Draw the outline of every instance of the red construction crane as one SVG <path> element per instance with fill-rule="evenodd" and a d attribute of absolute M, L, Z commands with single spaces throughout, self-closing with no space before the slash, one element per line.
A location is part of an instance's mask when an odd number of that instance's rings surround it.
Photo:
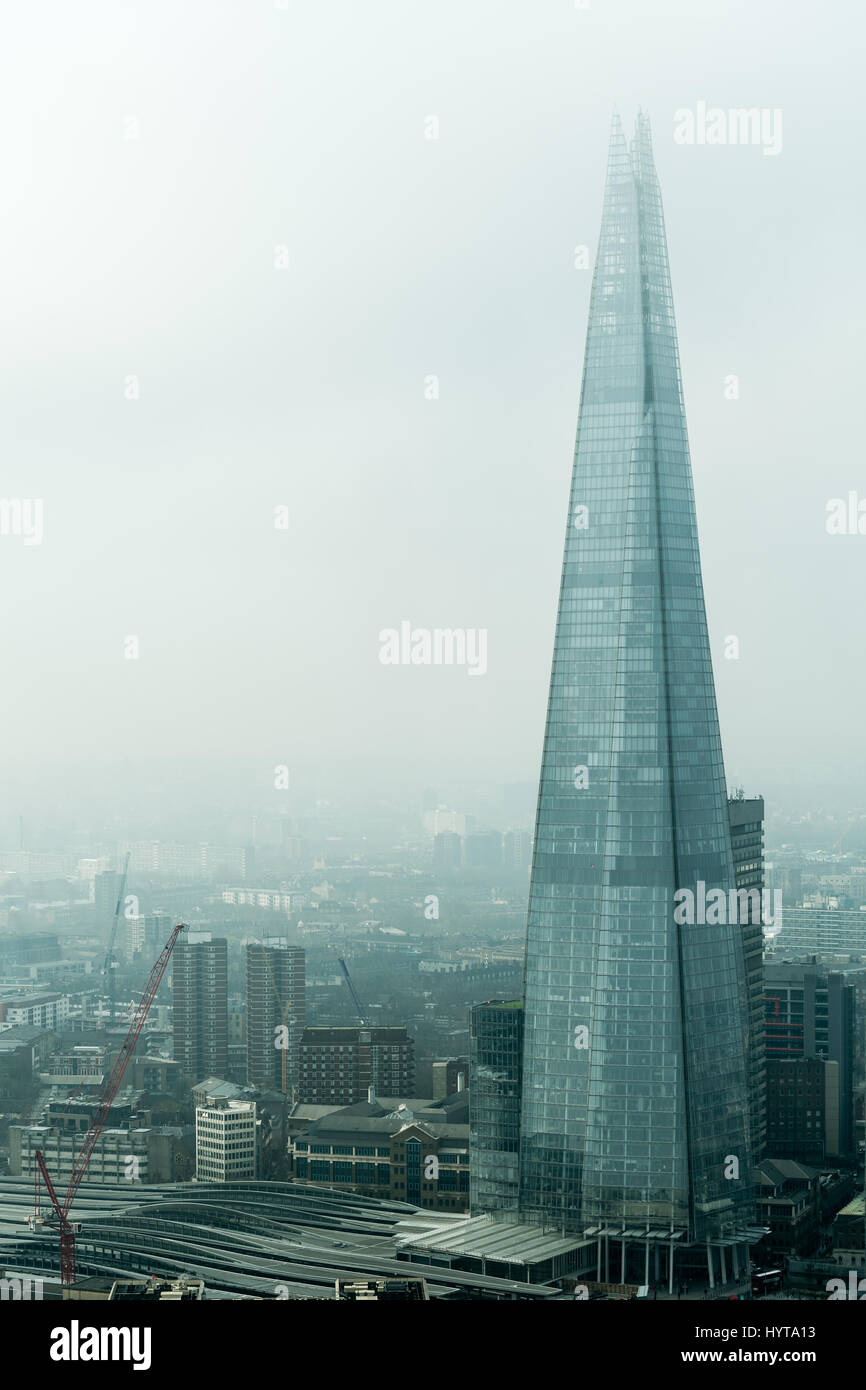
<path fill-rule="evenodd" d="M 40 1176 L 44 1181 L 59 1228 L 61 1283 L 70 1285 L 75 1277 L 75 1235 L 80 1225 L 69 1221 L 68 1214 L 77 1190 L 83 1179 L 93 1152 L 121 1083 L 180 932 L 187 928 L 182 922 L 174 928 L 151 971 L 114 1066 L 103 1087 L 95 1113 L 78 1154 L 74 1159 L 65 1198 L 62 1204 L 55 1191 L 41 1151 L 37 1150 L 35 1156 L 36 1213 L 32 1225 L 43 1224 L 40 1211 Z"/>

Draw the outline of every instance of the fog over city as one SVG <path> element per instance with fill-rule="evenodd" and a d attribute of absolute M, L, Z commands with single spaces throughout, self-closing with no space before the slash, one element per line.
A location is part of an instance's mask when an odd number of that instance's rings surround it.
<path fill-rule="evenodd" d="M 4 534 L 1 545 L 7 746 L 2 832 L 12 845 L 20 813 L 32 823 L 170 813 L 163 801 L 231 804 L 252 815 L 277 763 L 311 774 L 322 796 L 407 796 L 431 780 L 473 785 L 537 780 L 588 303 L 611 110 L 649 112 L 665 201 L 710 630 L 728 778 L 806 811 L 816 800 L 842 813 L 859 808 L 864 760 L 861 645 L 862 537 L 826 533 L 826 503 L 866 489 L 855 421 L 863 375 L 861 217 L 859 79 L 862 14 L 851 4 L 604 1 L 584 10 L 567 3 L 247 5 L 212 3 L 47 5 L 9 12 L 4 40 L 2 220 L 4 497 L 43 500 L 42 543 Z M 415 627 L 487 631 L 487 673 L 473 680 L 459 667 L 382 665 L 379 633 L 407 621 Z M 780 151 L 675 143 L 675 112 L 763 106 L 783 112 Z M 739 658 L 724 657 L 727 636 L 739 638 Z M 588 268 L 575 269 L 575 247 L 588 248 Z"/>

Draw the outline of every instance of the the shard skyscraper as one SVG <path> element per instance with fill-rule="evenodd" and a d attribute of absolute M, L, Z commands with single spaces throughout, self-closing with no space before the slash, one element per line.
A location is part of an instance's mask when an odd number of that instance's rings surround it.
<path fill-rule="evenodd" d="M 741 938 L 729 892 L 735 883 L 663 213 L 647 118 L 640 115 L 630 143 L 615 117 L 593 284 L 540 784 L 527 934 L 519 1189 L 520 1218 L 569 1232 L 674 1233 L 678 1241 L 732 1244 L 753 1215 L 750 1179 L 746 1054 L 748 1021 Z M 691 923 L 675 920 L 684 888 L 694 893 Z"/>

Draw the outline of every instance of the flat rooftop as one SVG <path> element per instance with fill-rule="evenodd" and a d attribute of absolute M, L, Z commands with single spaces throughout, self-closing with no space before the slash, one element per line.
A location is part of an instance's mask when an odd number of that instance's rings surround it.
<path fill-rule="evenodd" d="M 558 1233 L 543 1231 L 540 1227 L 514 1221 L 497 1220 L 488 1216 L 479 1216 L 409 1239 L 403 1246 L 458 1256 L 462 1255 L 500 1261 L 504 1263 L 531 1265 L 556 1258 L 587 1244 L 587 1240 L 582 1236 L 565 1237 Z"/>

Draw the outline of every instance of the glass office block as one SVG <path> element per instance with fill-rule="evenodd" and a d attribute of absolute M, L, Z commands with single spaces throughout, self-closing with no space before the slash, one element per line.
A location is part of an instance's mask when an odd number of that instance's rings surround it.
<path fill-rule="evenodd" d="M 736 922 L 676 924 L 674 894 L 685 887 L 698 894 L 735 887 L 725 783 L 700 567 L 696 519 L 662 206 L 647 118 L 640 115 L 630 144 L 617 118 L 613 123 L 600 238 L 593 281 L 538 803 L 527 935 L 519 1204 L 523 1218 L 574 1232 L 595 1224 L 675 1226 L 702 1240 L 751 1218 L 746 1051 L 748 1022 L 741 931 Z"/>

